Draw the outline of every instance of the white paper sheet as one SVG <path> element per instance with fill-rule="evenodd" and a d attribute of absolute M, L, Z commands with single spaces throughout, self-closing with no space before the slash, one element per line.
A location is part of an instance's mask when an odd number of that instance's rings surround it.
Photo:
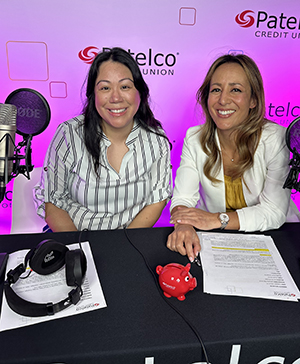
<path fill-rule="evenodd" d="M 212 294 L 243 296 L 292 301 L 296 301 L 300 297 L 300 293 L 276 247 L 271 237 L 263 235 L 230 234 L 214 233 L 204 233 L 198 232 L 201 244 L 200 256 L 203 269 L 203 286 L 204 292 Z"/>
<path fill-rule="evenodd" d="M 85 242 L 81 244 L 87 259 L 87 269 L 85 279 L 82 287 L 83 291 L 83 295 L 77 305 L 72 305 L 62 311 L 51 316 L 39 317 L 27 317 L 19 315 L 10 309 L 7 303 L 4 292 L 3 293 L 2 306 L 0 322 L 0 331 L 8 330 L 73 315 L 87 312 L 89 311 L 106 307 L 106 303 L 97 273 L 89 243 Z M 49 275 L 42 276 L 32 271 L 28 278 L 24 279 L 19 279 L 12 287 L 17 294 L 25 300 L 37 303 L 44 303 L 51 302 L 56 303 L 68 297 L 68 293 L 75 287 L 67 287 L 65 275 L 65 267 L 63 266 L 60 270 Z M 10 254 L 7 264 L 6 273 L 11 269 L 13 269 L 23 262 L 26 255 L 29 250 L 21 250 Z M 77 249 L 80 245 L 76 244 L 67 245 L 69 249 Z"/>

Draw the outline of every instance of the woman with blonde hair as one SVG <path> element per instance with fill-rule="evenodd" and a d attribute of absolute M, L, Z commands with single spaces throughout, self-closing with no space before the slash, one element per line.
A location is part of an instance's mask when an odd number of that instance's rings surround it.
<path fill-rule="evenodd" d="M 243 54 L 228 54 L 218 58 L 211 66 L 202 85 L 197 93 L 197 101 L 201 105 L 205 115 L 205 124 L 188 129 L 184 142 L 180 166 L 177 172 L 171 207 L 171 221 L 174 225 L 174 232 L 168 237 L 167 248 L 188 256 L 191 262 L 201 249 L 195 229 L 209 230 L 218 228 L 245 231 L 261 231 L 278 228 L 285 222 L 288 215 L 290 220 L 297 220 L 290 205 L 290 190 L 283 189 L 283 185 L 289 171 L 289 151 L 285 142 L 285 128 L 265 119 L 265 101 L 262 77 L 256 64 L 251 58 Z"/>

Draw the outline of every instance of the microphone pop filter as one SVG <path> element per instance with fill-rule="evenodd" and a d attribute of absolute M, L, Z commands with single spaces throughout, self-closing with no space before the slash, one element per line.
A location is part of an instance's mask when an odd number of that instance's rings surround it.
<path fill-rule="evenodd" d="M 300 154 L 300 117 L 298 117 L 290 124 L 286 131 L 286 143 L 290 151 L 293 152 L 295 148 L 298 154 Z"/>
<path fill-rule="evenodd" d="M 7 104 L 11 104 L 17 106 L 16 132 L 24 136 L 33 135 L 31 136 L 37 135 L 43 132 L 47 127 L 50 121 L 51 114 L 49 105 L 47 101 L 38 91 L 31 89 L 26 88 L 22 88 L 14 91 L 8 96 L 5 102 Z"/>

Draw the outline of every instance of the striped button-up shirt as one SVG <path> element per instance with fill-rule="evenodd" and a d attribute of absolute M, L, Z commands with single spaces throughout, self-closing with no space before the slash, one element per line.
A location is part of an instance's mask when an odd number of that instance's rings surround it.
<path fill-rule="evenodd" d="M 46 154 L 43 171 L 40 182 L 35 188 L 34 192 L 38 215 L 45 218 L 45 202 L 49 202 L 62 209 L 67 211 L 78 230 L 86 228 L 90 230 L 105 229 L 115 229 L 127 226 L 144 207 L 170 198 L 171 194 L 170 182 L 171 178 L 171 173 L 169 143 L 167 139 L 152 132 L 146 131 L 140 124 L 135 122 L 133 128 L 126 141 L 129 150 L 124 156 L 118 174 L 110 165 L 107 158 L 107 149 L 111 143 L 104 134 L 100 144 L 101 151 L 99 173 L 99 178 L 95 173 L 92 158 L 85 146 L 83 139 L 84 130 L 82 126 L 83 118 L 82 115 L 59 125 Z"/>

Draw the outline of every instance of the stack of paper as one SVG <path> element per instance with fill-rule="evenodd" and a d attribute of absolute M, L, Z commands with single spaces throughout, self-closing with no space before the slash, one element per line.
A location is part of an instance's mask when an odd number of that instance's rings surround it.
<path fill-rule="evenodd" d="M 198 233 L 201 244 L 201 249 L 200 253 L 203 270 L 204 288 L 204 292 L 212 294 L 254 297 L 293 301 L 297 301 L 300 297 L 300 293 L 276 247 L 271 237 L 262 235 L 227 234 L 217 233 L 202 233 Z"/>

